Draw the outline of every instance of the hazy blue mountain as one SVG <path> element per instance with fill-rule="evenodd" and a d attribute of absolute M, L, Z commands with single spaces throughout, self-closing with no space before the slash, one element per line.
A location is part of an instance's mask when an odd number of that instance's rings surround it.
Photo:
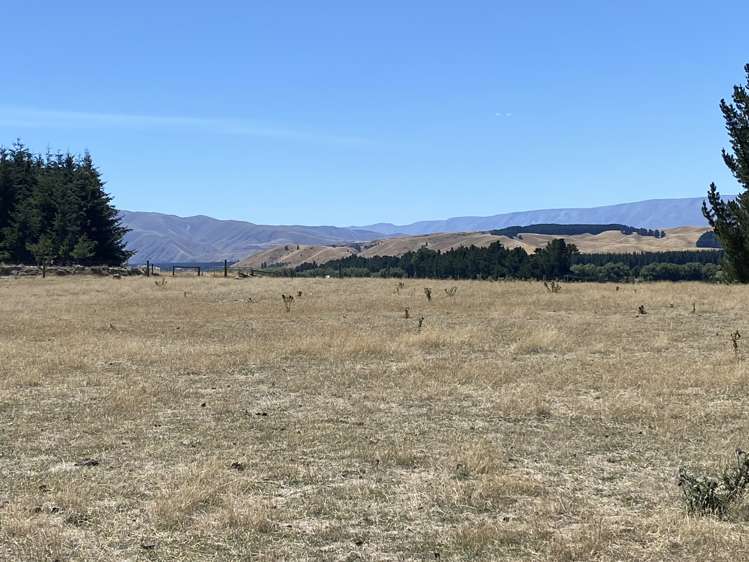
<path fill-rule="evenodd" d="M 701 213 L 702 197 L 675 199 L 658 199 L 599 207 L 537 210 L 501 214 L 487 217 L 457 217 L 444 220 L 424 221 L 406 225 L 381 223 L 360 227 L 306 226 L 294 225 L 284 226 L 262 225 L 233 220 L 220 220 L 205 216 L 182 217 L 150 212 L 121 211 L 124 224 L 132 230 L 126 237 L 128 248 L 137 252 L 131 263 L 144 263 L 147 259 L 156 262 L 205 262 L 227 260 L 240 260 L 271 246 L 290 244 L 329 245 L 369 241 L 380 238 L 404 235 L 482 231 L 513 226 L 546 223 L 569 224 L 573 223 L 596 224 L 617 223 L 646 228 L 667 228 L 679 226 L 703 226 L 707 224 Z"/>
<path fill-rule="evenodd" d="M 593 224 L 617 223 L 646 228 L 668 228 L 680 226 L 703 226 L 707 224 L 701 212 L 702 197 L 695 198 L 659 199 L 597 207 L 536 210 L 501 214 L 485 217 L 471 216 L 418 222 L 406 225 L 396 225 L 388 223 L 380 223 L 358 227 L 370 231 L 374 231 L 387 236 L 398 234 L 416 235 L 443 232 L 461 232 L 480 231 L 515 226 L 546 223 L 570 224 L 574 223 Z"/>
<path fill-rule="evenodd" d="M 381 237 L 378 233 L 358 229 L 327 226 L 285 226 L 259 225 L 247 222 L 231 220 L 220 220 L 205 216 L 182 217 L 150 212 L 121 211 L 123 222 L 131 231 L 124 237 L 128 248 L 136 252 L 130 263 L 143 263 L 147 260 L 158 263 L 177 262 L 207 262 L 224 260 L 237 261 L 270 246 L 289 244 L 304 244 L 331 245 L 349 242 L 362 242 Z"/>

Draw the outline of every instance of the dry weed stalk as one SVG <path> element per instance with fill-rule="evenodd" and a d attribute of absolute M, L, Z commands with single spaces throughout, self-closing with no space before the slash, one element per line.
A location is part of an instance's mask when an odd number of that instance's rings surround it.
<path fill-rule="evenodd" d="M 431 302 L 432 296 L 432 289 L 428 287 L 425 287 L 424 289 L 424 293 L 426 297 L 428 302 Z"/>
<path fill-rule="evenodd" d="M 736 330 L 736 331 L 732 333 L 730 337 L 731 337 L 732 344 L 735 355 L 738 357 L 739 353 L 739 350 L 738 343 L 741 337 L 740 331 Z"/>
<path fill-rule="evenodd" d="M 405 319 L 409 319 L 410 317 L 409 307 L 405 307 L 404 312 L 404 317 Z"/>
<path fill-rule="evenodd" d="M 443 289 L 448 297 L 453 297 L 456 295 L 457 291 L 457 286 L 451 286 L 453 287 Z"/>
<path fill-rule="evenodd" d="M 544 286 L 548 292 L 555 294 L 559 293 L 561 290 L 561 285 L 558 283 L 552 280 L 551 283 L 546 283 L 548 282 L 544 281 Z"/>
<path fill-rule="evenodd" d="M 168 282 L 166 278 L 162 278 L 162 279 L 154 281 L 155 285 L 161 289 L 165 289 L 168 283 Z"/>
<path fill-rule="evenodd" d="M 291 295 L 282 294 L 282 297 L 284 304 L 286 312 L 290 312 L 291 311 L 291 307 L 294 301 L 294 297 L 295 296 Z"/>

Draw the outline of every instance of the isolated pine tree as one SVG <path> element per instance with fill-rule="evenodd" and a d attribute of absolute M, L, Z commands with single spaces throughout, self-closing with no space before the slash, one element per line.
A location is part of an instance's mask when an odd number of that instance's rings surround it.
<path fill-rule="evenodd" d="M 710 185 L 707 197 L 707 202 L 703 204 L 702 210 L 725 251 L 724 269 L 730 277 L 741 283 L 749 283 L 749 63 L 745 68 L 748 84 L 735 86 L 732 97 L 733 104 L 721 99 L 720 107 L 723 114 L 731 144 L 732 152 L 723 150 L 722 154 L 724 162 L 742 187 L 743 191 L 732 201 L 723 201 L 714 182 Z"/>

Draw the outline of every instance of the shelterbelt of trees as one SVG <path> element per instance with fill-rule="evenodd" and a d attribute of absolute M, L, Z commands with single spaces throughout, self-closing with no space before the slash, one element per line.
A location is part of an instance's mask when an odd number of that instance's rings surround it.
<path fill-rule="evenodd" d="M 655 229 L 639 228 L 617 223 L 603 224 L 567 224 L 543 223 L 524 226 L 513 226 L 500 229 L 490 230 L 490 234 L 514 238 L 523 233 L 542 234 L 565 236 L 573 235 L 588 234 L 595 235 L 610 231 L 618 231 L 626 235 L 637 234 L 641 236 L 649 236 L 657 238 L 662 238 L 666 236 L 666 231 Z"/>
<path fill-rule="evenodd" d="M 23 264 L 41 263 L 94 265 L 122 265 L 131 255 L 125 248 L 123 238 L 127 231 L 122 225 L 90 154 L 80 156 L 60 153 L 41 155 L 33 154 L 20 141 L 8 148 L 0 147 L 0 262 Z"/>
<path fill-rule="evenodd" d="M 456 279 L 559 279 L 593 281 L 662 280 L 695 280 L 714 281 L 721 280 L 721 251 L 688 251 L 627 254 L 580 254 L 574 244 L 568 244 L 562 239 L 554 239 L 544 248 L 529 254 L 522 248 L 507 249 L 498 241 L 486 247 L 462 247 L 444 252 L 424 248 L 398 256 L 379 256 L 371 257 L 351 256 L 323 264 L 307 263 L 295 268 L 294 274 L 303 276 L 394 277 Z"/>

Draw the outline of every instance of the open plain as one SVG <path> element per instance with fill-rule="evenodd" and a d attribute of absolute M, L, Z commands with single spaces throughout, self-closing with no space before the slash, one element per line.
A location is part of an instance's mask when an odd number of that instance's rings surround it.
<path fill-rule="evenodd" d="M 733 348 L 730 333 L 747 328 L 749 288 L 700 284 L 566 284 L 554 295 L 537 282 L 453 282 L 394 280 L 168 278 L 162 287 L 149 278 L 0 278 L 0 559 L 7 560 L 706 560 L 749 560 L 749 503 L 738 504 L 725 520 L 688 515 L 675 480 L 679 466 L 714 474 L 738 447 L 749 448 L 749 340 Z M 294 295 L 287 312 L 281 293 Z"/>

